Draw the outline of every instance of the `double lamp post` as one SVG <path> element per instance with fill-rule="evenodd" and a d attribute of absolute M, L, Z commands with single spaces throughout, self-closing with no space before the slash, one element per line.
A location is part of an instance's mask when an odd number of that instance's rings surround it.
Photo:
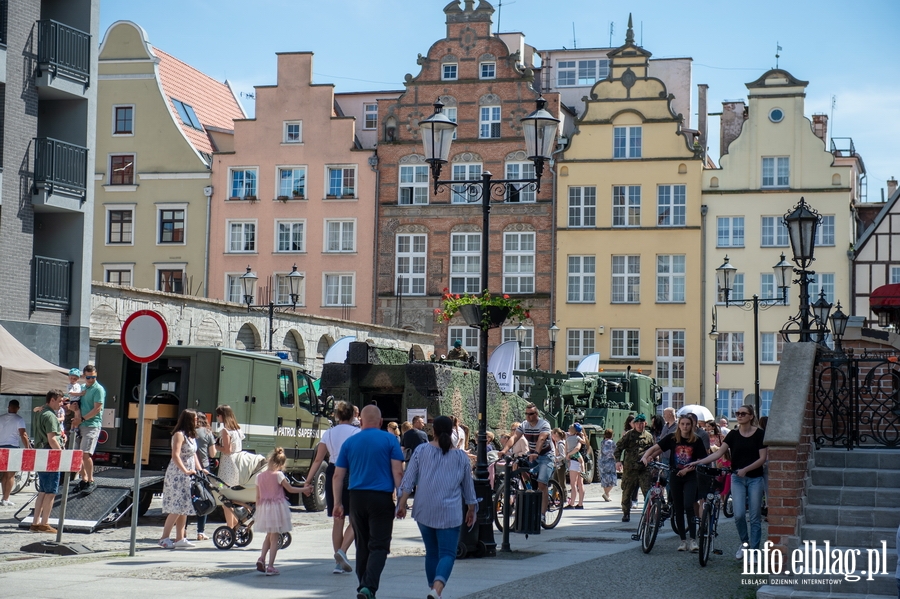
<path fill-rule="evenodd" d="M 273 350 L 274 322 L 274 315 L 276 306 L 270 289 L 268 304 L 258 305 L 253 305 L 258 277 L 248 265 L 244 274 L 239 278 L 241 283 L 244 302 L 247 306 L 249 312 L 253 309 L 263 310 L 267 311 L 268 319 L 268 351 L 270 354 Z M 295 310 L 299 297 L 300 285 L 305 276 L 298 272 L 296 264 L 294 264 L 291 272 L 286 277 L 288 284 L 291 310 Z M 272 283 L 277 286 L 277 279 Z"/>
<path fill-rule="evenodd" d="M 536 102 L 536 110 L 520 120 L 524 133 L 527 157 L 534 163 L 535 178 L 518 179 L 493 179 L 490 172 L 483 172 L 480 180 L 440 180 L 442 166 L 449 162 L 452 139 L 457 125 L 443 113 L 443 104 L 438 100 L 434 105 L 434 114 L 419 122 L 426 160 L 430 164 L 435 195 L 440 193 L 444 186 L 451 185 L 464 189 L 464 196 L 469 203 L 482 203 L 481 255 L 481 290 L 488 291 L 490 210 L 492 200 L 502 201 L 508 197 L 513 185 L 534 188 L 536 195 L 540 190 L 540 183 L 545 163 L 549 161 L 556 141 L 559 120 L 546 110 L 546 101 L 540 96 Z M 489 481 L 487 458 L 487 396 L 488 330 L 493 327 L 483 323 L 478 327 L 480 331 L 479 354 L 480 373 L 479 382 L 477 450 L 474 485 L 478 502 L 479 543 L 483 543 L 483 551 L 490 556 L 497 554 L 493 533 L 492 493 Z"/>

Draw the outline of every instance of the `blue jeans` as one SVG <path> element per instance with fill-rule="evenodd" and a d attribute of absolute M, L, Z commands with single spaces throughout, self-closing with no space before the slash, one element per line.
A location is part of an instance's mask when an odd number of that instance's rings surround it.
<path fill-rule="evenodd" d="M 539 483 L 547 485 L 554 470 L 553 456 L 549 453 L 538 456 L 534 464 L 533 469 L 537 468 L 537 478 Z"/>
<path fill-rule="evenodd" d="M 440 529 L 432 528 L 417 522 L 426 549 L 425 568 L 429 587 L 433 587 L 434 581 L 440 581 L 446 585 L 455 561 L 460 532 L 460 526 L 450 528 Z"/>
<path fill-rule="evenodd" d="M 748 549 L 759 549 L 761 540 L 761 508 L 765 482 L 763 477 L 750 478 L 746 477 L 740 477 L 736 474 L 732 474 L 732 482 L 731 489 L 733 501 L 735 524 L 742 543 L 749 543 Z M 747 510 L 747 497 L 749 497 L 749 514 Z M 745 516 L 749 518 L 749 536 L 748 533 L 748 526 Z"/>

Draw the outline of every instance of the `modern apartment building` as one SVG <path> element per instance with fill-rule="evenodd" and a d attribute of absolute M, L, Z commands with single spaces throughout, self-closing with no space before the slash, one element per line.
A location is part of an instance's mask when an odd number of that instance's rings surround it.
<path fill-rule="evenodd" d="M 94 172 L 94 148 L 97 78 L 98 0 L 4 0 L 0 2 L 0 167 L 3 171 L 0 183 L 0 280 L 4 281 L 3 300 L 0 304 L 0 324 L 27 347 L 52 363 L 68 366 L 83 365 L 88 360 L 91 265 L 94 199 L 92 186 L 88 185 L 88 173 Z"/>
<path fill-rule="evenodd" d="M 150 44 L 146 32 L 137 24 L 122 20 L 109 27 L 100 49 L 97 89 L 97 160 L 93 185 L 97 208 L 94 215 L 95 242 L 93 256 L 93 280 L 179 294 L 208 296 L 207 260 L 211 187 L 212 152 L 233 148 L 233 120 L 247 117 L 227 82 L 221 83 Z"/>

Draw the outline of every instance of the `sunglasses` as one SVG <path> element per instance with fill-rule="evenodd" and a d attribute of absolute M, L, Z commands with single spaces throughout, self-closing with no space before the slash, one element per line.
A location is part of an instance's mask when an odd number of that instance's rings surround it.
<path fill-rule="evenodd" d="M 94 380 L 98 377 L 94 376 L 85 376 L 84 378 L 87 380 Z"/>
<path fill-rule="evenodd" d="M 526 416 L 536 415 L 539 413 L 537 412 L 525 412 Z"/>
<path fill-rule="evenodd" d="M 740 411 L 735 413 L 736 416 L 749 416 L 750 414 L 750 412 L 742 411 Z"/>

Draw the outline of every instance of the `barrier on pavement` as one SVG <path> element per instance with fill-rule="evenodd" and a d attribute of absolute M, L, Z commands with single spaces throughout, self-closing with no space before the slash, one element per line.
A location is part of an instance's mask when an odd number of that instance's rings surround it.
<path fill-rule="evenodd" d="M 82 450 L 28 449 L 0 449 L 0 472 L 32 471 L 37 472 L 78 472 L 82 466 Z"/>

